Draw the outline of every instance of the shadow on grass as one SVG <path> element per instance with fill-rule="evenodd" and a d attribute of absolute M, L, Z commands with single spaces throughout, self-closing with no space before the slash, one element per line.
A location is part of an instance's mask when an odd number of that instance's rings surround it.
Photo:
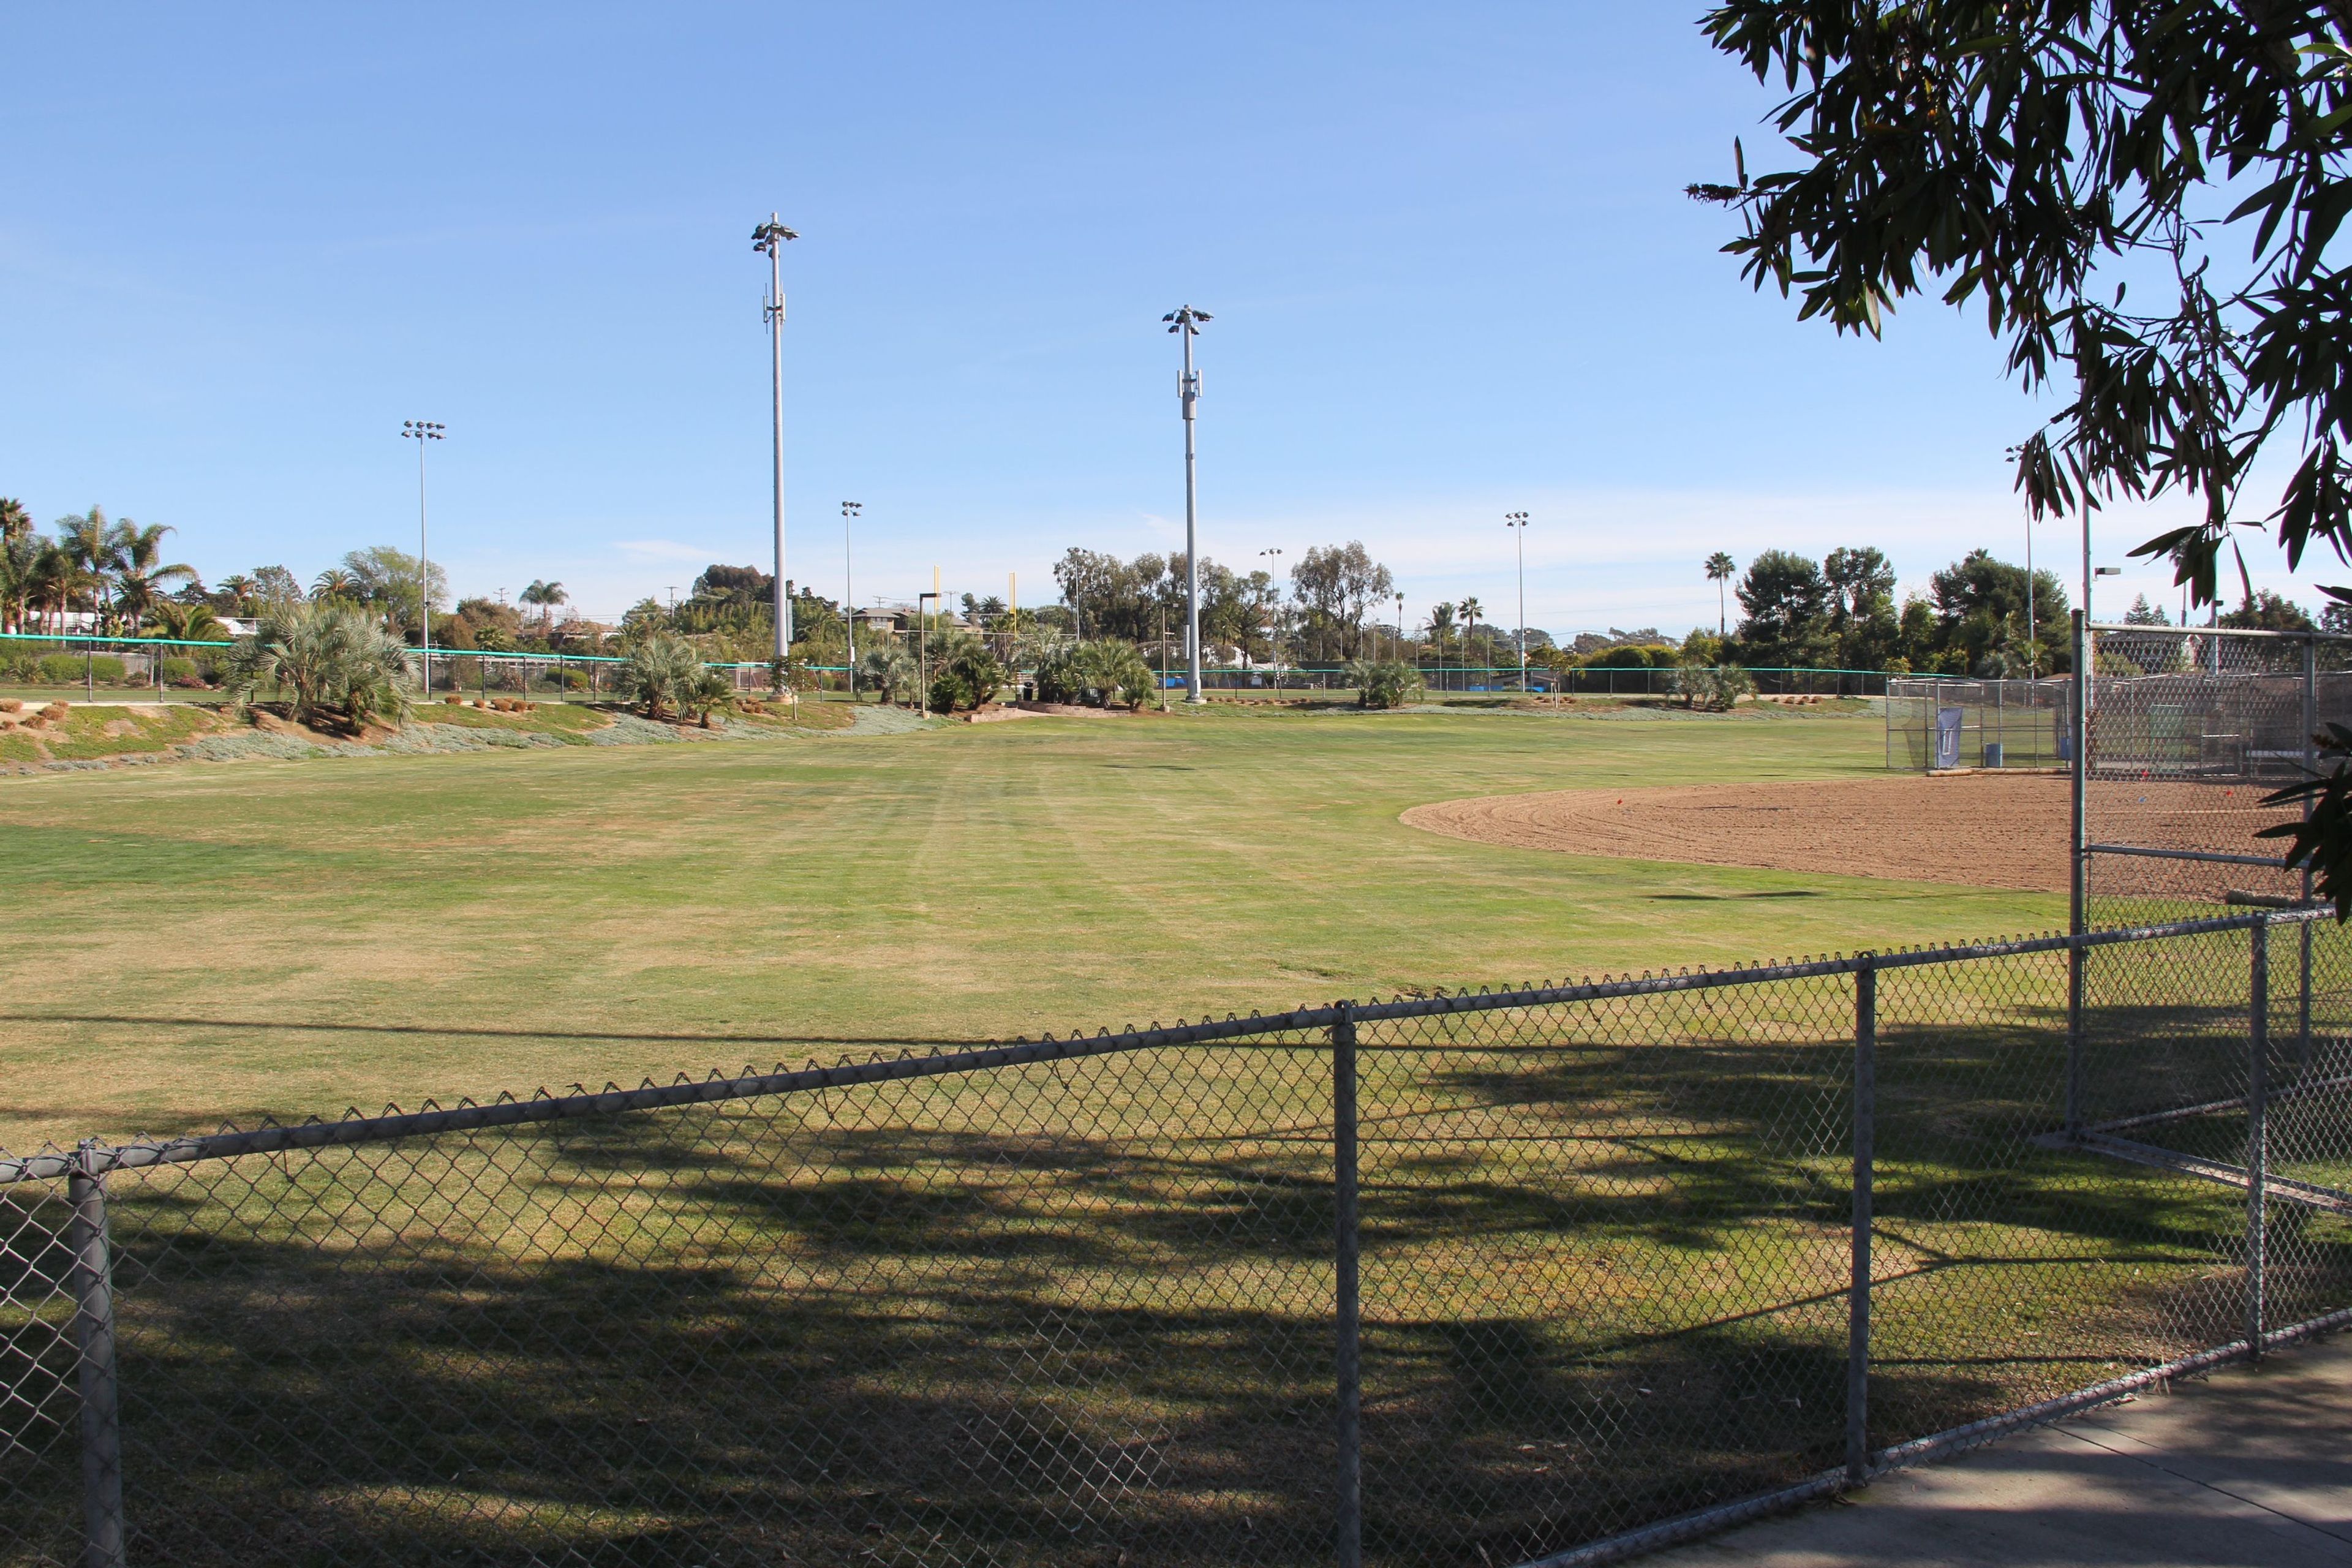
<path fill-rule="evenodd" d="M 1330 1559 L 1335 1465 L 1328 1084 L 1297 1054 L 1237 1046 L 117 1175 L 112 1181 L 132 1557 L 181 1563 L 1318 1563 Z M 1513 1562 L 1789 1480 L 1835 1462 L 1842 1440 L 1852 1052 L 1828 994 L 1778 1016 L 1664 1006 L 1609 1016 L 1541 1013 L 1493 1048 L 1450 1039 L 1365 1053 L 1363 1131 L 1365 1522 L 1374 1563 Z M 1915 1025 L 1892 1009 L 1878 1048 L 1879 1443 L 1959 1424 L 2234 1332 L 2237 1197 L 2217 1186 L 2033 1143 L 2063 1115 L 2063 1036 L 2046 1010 L 2011 1003 L 1968 1025 Z M 2140 1099 L 2204 1090 L 2244 1042 L 2222 1007 L 2103 1010 L 2095 1035 Z M 26 1189 L 0 1203 L 6 1340 L 57 1381 L 58 1208 Z M 56 1426 L 0 1483 L 0 1562 L 71 1556 L 75 1458 Z M 2301 1216 L 2274 1231 L 2279 1303 L 2340 1303 L 2352 1281 L 2346 1227 Z"/>

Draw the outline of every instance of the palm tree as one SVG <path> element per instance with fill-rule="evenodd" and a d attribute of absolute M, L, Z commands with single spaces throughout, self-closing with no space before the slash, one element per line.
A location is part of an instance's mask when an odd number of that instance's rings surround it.
<path fill-rule="evenodd" d="M 1465 668 L 1468 662 L 1471 640 L 1475 634 L 1479 619 L 1485 608 L 1476 596 L 1467 596 L 1462 602 L 1460 607 L 1464 626 Z M 1489 636 L 1486 663 L 1492 665 L 1491 639 Z"/>
<path fill-rule="evenodd" d="M 11 498 L 0 498 L 0 546 L 31 535 L 33 524 L 29 511 L 21 500 Z"/>
<path fill-rule="evenodd" d="M 1717 551 L 1706 558 L 1705 568 L 1707 578 L 1718 584 L 1719 616 L 1718 636 L 1727 636 L 1727 604 L 1725 586 L 1737 571 L 1737 563 L 1727 552 Z"/>
<path fill-rule="evenodd" d="M 226 630 L 208 603 L 163 600 L 155 605 L 152 617 L 156 633 L 167 638 L 185 642 L 215 642 L 227 640 Z"/>
<path fill-rule="evenodd" d="M 95 620 L 99 613 L 108 574 L 113 560 L 112 531 L 101 509 L 94 504 L 86 514 L 69 514 L 54 524 L 69 569 L 68 595 L 80 595 Z"/>
<path fill-rule="evenodd" d="M 318 574 L 311 586 L 310 595 L 314 601 L 328 601 L 360 605 L 365 604 L 366 595 L 361 581 L 352 574 L 340 567 L 330 567 Z"/>
<path fill-rule="evenodd" d="M 635 640 L 619 674 L 623 688 L 644 705 L 647 718 L 658 721 L 666 717 L 673 706 L 684 713 L 702 697 L 705 667 L 698 650 L 683 637 L 670 632 L 654 631 Z"/>
<path fill-rule="evenodd" d="M 339 603 L 282 602 L 266 609 L 254 635 L 238 640 L 228 656 L 228 682 L 235 702 L 247 706 L 265 682 L 288 692 L 298 722 L 332 714 L 357 727 L 381 718 L 399 721 L 410 712 L 404 645 L 383 631 L 363 609 Z"/>
<path fill-rule="evenodd" d="M 241 616 L 250 611 L 257 590 L 257 584 L 253 578 L 243 574 L 234 574 L 221 580 L 216 593 L 226 596 L 227 611 Z"/>
<path fill-rule="evenodd" d="M 140 526 L 125 519 L 110 531 L 110 557 L 116 579 L 114 600 L 117 609 L 125 616 L 134 633 L 160 600 L 166 582 L 195 582 L 195 569 L 184 563 L 162 563 L 161 538 L 173 530 L 167 525 Z"/>
<path fill-rule="evenodd" d="M 535 580 L 517 595 L 521 604 L 539 607 L 541 612 L 542 636 L 548 636 L 551 630 L 553 607 L 566 601 L 567 595 L 561 582 Z"/>

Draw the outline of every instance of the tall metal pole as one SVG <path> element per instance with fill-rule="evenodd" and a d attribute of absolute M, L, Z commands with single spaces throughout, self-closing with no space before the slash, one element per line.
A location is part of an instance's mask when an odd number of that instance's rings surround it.
<path fill-rule="evenodd" d="M 444 438 L 445 426 L 436 422 L 404 421 L 402 435 L 417 442 L 419 461 L 419 510 L 420 668 L 421 687 L 428 696 L 430 692 L 430 569 L 427 512 L 425 443 Z"/>
<path fill-rule="evenodd" d="M 772 214 L 768 222 L 754 230 L 755 248 L 766 254 L 771 261 L 771 288 L 763 313 L 772 339 L 772 374 L 774 589 L 774 658 L 780 661 L 787 658 L 792 638 L 791 608 L 785 578 L 786 542 L 782 456 L 783 419 L 782 405 L 782 330 L 786 310 L 781 286 L 781 244 L 799 237 Z"/>
<path fill-rule="evenodd" d="M 1846 1416 L 1846 1476 L 1856 1486 L 1868 1479 L 1867 1404 L 1871 1336 L 1872 1245 L 1874 1229 L 1876 1006 L 1876 969 L 1867 959 L 1855 974 L 1854 1068 L 1850 1247 L 1849 1323 Z"/>
<path fill-rule="evenodd" d="M 95 1169 L 95 1143 L 85 1141 L 68 1181 L 70 1268 L 80 1405 L 81 1470 L 84 1513 L 83 1568 L 122 1568 L 126 1561 L 121 1456 L 107 1196 L 102 1177 Z"/>
<path fill-rule="evenodd" d="M 2265 1310 L 2267 1142 L 2266 1122 L 2269 1044 L 2268 915 L 2257 915 L 2250 934 L 2250 1044 L 2246 1167 L 2248 1177 L 2246 1206 L 2247 1262 L 2246 1336 L 2250 1356 L 2258 1360 L 2263 1355 Z"/>
<path fill-rule="evenodd" d="M 417 441 L 419 462 L 420 552 L 419 561 L 420 612 L 420 668 L 422 690 L 428 699 L 431 693 L 430 643 L 430 568 L 427 516 L 425 440 Z"/>
<path fill-rule="evenodd" d="M 1182 372 L 1179 393 L 1184 429 L 1187 572 L 1188 704 L 1203 703 L 1199 619 L 1196 462 L 1196 411 L 1200 389 L 1198 374 L 1194 367 L 1192 341 L 1200 324 L 1212 319 L 1209 314 L 1187 305 L 1163 318 L 1182 342 Z"/>
<path fill-rule="evenodd" d="M 1339 1457 L 1337 1481 L 1337 1560 L 1341 1568 L 1361 1568 L 1360 1421 L 1360 1318 L 1357 1027 L 1351 1004 L 1341 1002 L 1330 1035 L 1333 1060 L 1335 1215 L 1336 1420 Z"/>
<path fill-rule="evenodd" d="M 2074 672 L 2070 719 L 2073 743 L 2070 773 L 2070 934 L 2079 939 L 2088 931 L 2089 861 L 2087 826 L 2088 729 L 2090 712 L 2087 665 L 2095 655 L 2084 609 L 2077 608 L 2072 615 L 2072 651 Z M 2068 949 L 2068 996 L 2066 1074 L 2064 1085 L 2064 1125 L 2069 1133 L 2080 1131 L 2084 1121 L 2083 1089 L 2086 1044 L 2085 983 L 2086 950 L 2078 941 Z"/>
<path fill-rule="evenodd" d="M 857 699 L 857 678 L 855 642 L 855 612 L 852 582 L 851 548 L 852 521 L 862 510 L 862 503 L 846 501 L 842 503 L 845 545 L 845 595 L 843 603 L 847 667 L 845 681 L 853 705 Z"/>
<path fill-rule="evenodd" d="M 1517 542 L 1517 649 L 1519 690 L 1524 693 L 1527 689 L 1527 667 L 1525 636 L 1524 545 L 1525 531 L 1528 522 L 1528 513 L 1516 512 L 1507 515 L 1507 526 L 1513 530 Z"/>

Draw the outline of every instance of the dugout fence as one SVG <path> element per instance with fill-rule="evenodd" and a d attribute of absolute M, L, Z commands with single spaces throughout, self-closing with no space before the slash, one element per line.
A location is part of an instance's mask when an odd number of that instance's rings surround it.
<path fill-rule="evenodd" d="M 2352 1305 L 2352 948 L 2309 911 L 2255 909 L 2142 928 L 1326 1007 L 1108 1034 L 838 1054 L 803 1067 L 0 1158 L 0 1561 L 9 1564 L 583 1563 L 1589 1563 L 1611 1560 L 2345 1321 Z"/>

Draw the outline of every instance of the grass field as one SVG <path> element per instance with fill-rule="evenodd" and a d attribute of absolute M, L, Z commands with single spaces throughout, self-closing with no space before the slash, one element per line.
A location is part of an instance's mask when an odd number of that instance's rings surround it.
<path fill-rule="evenodd" d="M 1328 1050 L 1299 1041 L 1184 1049 L 115 1177 L 112 1193 L 136 1554 L 232 1563 L 601 1561 L 1306 1563 L 1328 1560 L 1333 1197 Z M 1228 710 L 1162 719 L 1056 720 L 700 744 L 175 766 L 0 783 L 0 835 L 19 896 L 0 914 L 9 1143 L 703 1068 L 1391 993 L 1930 941 L 2058 924 L 2063 900 L 1958 887 L 1531 854 L 1407 829 L 1399 810 L 1454 795 L 1875 773 L 1882 731 L 1867 712 L 1339 714 Z M 1366 1026 L 1362 1111 L 1366 1477 L 1372 1562 L 1508 1562 L 1834 1463 L 1842 1426 L 1853 983 L 1833 976 L 1716 993 Z M 2234 1190 L 2032 1142 L 2061 1117 L 2065 963 L 2043 954 L 1889 973 L 1879 1004 L 1876 1440 L 1929 1432 L 2216 1340 L 2239 1321 Z M 2243 937 L 2231 932 L 2095 970 L 2098 1115 L 2225 1097 L 2243 1047 Z M 2280 1315 L 2336 1304 L 2352 1254 L 2341 1219 L 2294 1213 L 2273 1237 Z M 71 1538 L 71 1447 L 58 1441 L 0 1510 L 0 1541 Z M 47 1262 L 16 1242 L 26 1343 L 64 1320 Z M 0 1203 L 0 1237 L 53 1232 L 55 1192 L 20 1189 Z M 2336 1147 L 2312 1110 L 2294 1168 L 2328 1180 Z M 52 1332 L 35 1373 L 70 1385 L 67 1341 Z M 2244 1132 L 2224 1113 L 2191 1131 L 2221 1151 Z"/>
<path fill-rule="evenodd" d="M 1929 885 L 1528 854 L 1418 833 L 1395 820 L 1404 806 L 1458 795 L 1724 779 L 1830 778 L 1877 771 L 1881 728 L 1868 713 L 1764 712 L 1717 719 L 1478 714 L 1321 715 L 1227 709 L 1131 721 L 1034 720 L 895 736 L 830 736 L 752 743 L 186 766 L 0 782 L 0 839 L 12 895 L 0 913 L 0 1005 L 10 1042 L 0 1146 L 446 1096 L 772 1062 L 809 1041 L 971 1038 L 1288 1006 L 1344 996 L 1783 955 L 2059 925 L 2063 904 L 2047 897 Z"/>

